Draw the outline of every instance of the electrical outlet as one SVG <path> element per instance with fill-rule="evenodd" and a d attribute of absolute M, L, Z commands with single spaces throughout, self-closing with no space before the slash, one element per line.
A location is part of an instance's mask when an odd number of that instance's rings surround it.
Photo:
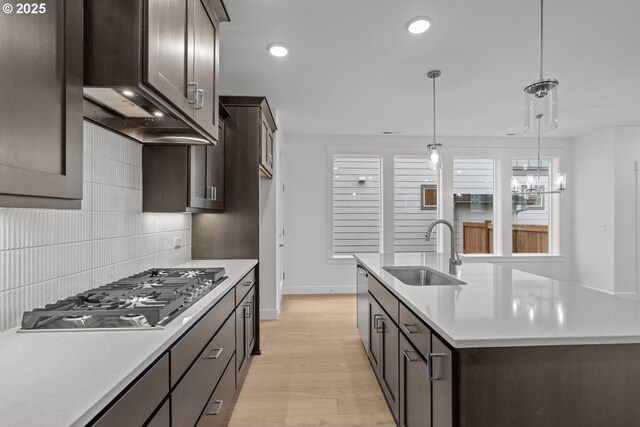
<path fill-rule="evenodd" d="M 607 229 L 607 225 L 605 224 L 597 224 L 596 227 L 597 230 L 600 231 L 606 231 Z"/>
<path fill-rule="evenodd" d="M 174 249 L 179 249 L 181 246 L 181 237 L 175 237 L 174 240 Z"/>

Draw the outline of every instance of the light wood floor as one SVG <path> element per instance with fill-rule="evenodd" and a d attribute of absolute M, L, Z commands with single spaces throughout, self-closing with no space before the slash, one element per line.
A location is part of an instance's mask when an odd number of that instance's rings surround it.
<path fill-rule="evenodd" d="M 260 427 L 321 426 L 350 427 L 395 426 L 359 338 L 356 327 L 356 300 L 354 295 L 324 295 L 320 296 L 286 296 L 279 321 L 261 321 L 261 343 L 262 355 L 255 356 L 237 403 L 229 427 Z"/>

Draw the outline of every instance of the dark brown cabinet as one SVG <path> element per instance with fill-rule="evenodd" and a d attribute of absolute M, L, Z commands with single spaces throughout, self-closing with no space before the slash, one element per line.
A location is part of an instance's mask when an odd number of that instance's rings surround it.
<path fill-rule="evenodd" d="M 164 143 L 205 144 L 217 141 L 219 129 L 218 85 L 219 67 L 219 21 L 228 21 L 228 16 L 221 0 L 114 0 L 107 2 L 100 0 L 86 0 L 85 24 L 88 30 L 85 35 L 85 72 L 84 93 L 95 105 L 85 105 L 85 115 L 92 120 L 146 143 Z"/>
<path fill-rule="evenodd" d="M 398 342 L 398 328 L 390 317 L 372 296 L 370 296 L 370 314 L 371 322 L 370 329 L 371 333 L 370 340 L 370 358 L 374 367 L 375 372 L 384 394 L 386 400 L 395 419 L 398 420 L 399 404 L 399 375 Z"/>
<path fill-rule="evenodd" d="M 46 6 L 46 13 L 17 15 L 0 14 L 0 37 L 2 41 L 2 60 L 0 64 L 0 88 L 4 101 L 0 105 L 0 207 L 80 208 L 82 196 L 82 168 L 83 134 L 82 111 L 83 51 L 82 43 L 83 25 L 83 0 L 62 0 L 40 3 Z"/>
<path fill-rule="evenodd" d="M 241 385 L 247 373 L 250 363 L 250 358 L 255 344 L 256 334 L 256 320 L 255 316 L 256 304 L 256 298 L 255 287 L 251 289 L 237 306 L 236 311 L 236 366 L 238 382 Z"/>
<path fill-rule="evenodd" d="M 147 0 L 146 5 L 148 28 L 146 36 L 148 61 L 146 69 L 146 82 L 189 117 L 193 118 L 194 122 L 216 140 L 218 133 L 218 95 L 217 91 L 218 75 L 218 21 L 210 7 L 205 4 L 206 0 Z"/>
<path fill-rule="evenodd" d="M 428 366 L 426 361 L 422 356 L 401 333 L 400 340 L 400 356 L 402 357 L 400 361 L 400 394 L 399 425 L 402 427 L 427 427 L 431 425 L 431 386 L 428 374 Z"/>
<path fill-rule="evenodd" d="M 221 119 L 219 123 L 219 140 L 217 145 L 197 145 L 193 146 L 175 145 L 154 145 L 148 144 L 143 147 L 143 212 L 219 212 L 224 210 L 224 185 L 225 125 Z"/>
<path fill-rule="evenodd" d="M 244 119 L 241 125 L 251 129 L 249 133 L 252 140 L 245 142 L 256 148 L 257 161 L 256 168 L 262 177 L 272 178 L 274 169 L 274 133 L 277 129 L 275 120 L 266 98 L 262 97 L 252 97 L 222 96 L 220 101 L 231 113 L 235 117 L 234 110 L 241 109 L 247 115 L 238 115 Z M 246 159 L 247 162 L 253 163 L 252 159 Z"/>
<path fill-rule="evenodd" d="M 275 122 L 272 126 L 272 120 L 269 120 L 267 115 L 263 111 L 261 118 L 260 147 L 259 164 L 261 177 L 262 176 L 269 178 L 273 178 L 274 162 L 274 138 Z"/>

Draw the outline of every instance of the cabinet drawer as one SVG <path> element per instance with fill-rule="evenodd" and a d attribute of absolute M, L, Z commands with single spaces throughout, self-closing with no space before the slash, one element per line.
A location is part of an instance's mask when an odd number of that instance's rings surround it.
<path fill-rule="evenodd" d="M 236 306 L 239 305 L 246 295 L 251 289 L 255 282 L 255 267 L 245 276 L 239 281 L 235 287 L 235 296 Z"/>
<path fill-rule="evenodd" d="M 192 426 L 197 422 L 198 418 L 225 369 L 235 350 L 235 316 L 230 316 L 222 328 L 189 370 L 172 393 L 172 425 L 179 426 Z"/>
<path fill-rule="evenodd" d="M 171 385 L 173 388 L 192 363 L 235 308 L 234 301 L 234 292 L 230 291 L 189 331 L 185 334 L 175 346 L 171 350 Z"/>
<path fill-rule="evenodd" d="M 236 391 L 235 380 L 235 354 L 231 361 L 228 365 L 221 379 L 206 406 L 197 424 L 197 427 L 221 427 L 227 425 L 231 415 Z"/>
<path fill-rule="evenodd" d="M 401 303 L 400 305 L 399 328 L 420 353 L 426 358 L 431 351 L 431 333 L 429 328 L 416 316 L 406 307 Z"/>
<path fill-rule="evenodd" d="M 151 415 L 169 392 L 169 359 L 166 354 L 130 388 L 93 426 L 106 427 L 116 426 L 123 427 L 132 427 L 141 426 Z"/>
<path fill-rule="evenodd" d="M 369 292 L 375 297 L 378 302 L 396 324 L 398 323 L 398 306 L 399 304 L 397 298 L 381 284 L 378 280 L 374 278 L 372 274 L 369 274 L 368 282 Z"/>

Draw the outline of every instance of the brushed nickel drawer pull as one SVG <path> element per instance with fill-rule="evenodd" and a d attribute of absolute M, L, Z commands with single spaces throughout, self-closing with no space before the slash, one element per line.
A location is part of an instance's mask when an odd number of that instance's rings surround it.
<path fill-rule="evenodd" d="M 411 350 L 403 350 L 402 352 L 404 356 L 407 360 L 409 362 L 416 362 L 420 361 L 420 358 L 416 356 L 410 356 L 410 352 L 411 353 L 415 355 L 416 353 L 415 351 Z"/>
<path fill-rule="evenodd" d="M 243 282 L 242 285 L 248 287 L 252 286 L 253 284 L 253 282 L 251 281 L 246 281 L 248 282 Z"/>
<path fill-rule="evenodd" d="M 214 405 L 218 405 L 217 409 L 215 411 L 210 408 L 206 415 L 219 415 L 223 406 L 224 402 L 223 400 L 217 400 L 213 402 L 212 401 L 212 406 Z"/>
<path fill-rule="evenodd" d="M 197 82 L 190 82 L 187 84 L 188 90 L 188 95 L 187 102 L 190 104 L 196 104 L 198 99 L 197 92 L 198 94 L 199 87 L 199 83 Z M 192 92 L 195 95 L 193 100 L 192 101 L 191 96 Z M 193 86 L 193 90 L 189 90 L 192 88 Z"/>
<path fill-rule="evenodd" d="M 222 347 L 220 348 L 215 348 L 210 351 L 205 358 L 206 359 L 218 359 L 222 353 L 222 351 L 225 349 Z"/>
<path fill-rule="evenodd" d="M 434 358 L 444 358 L 446 355 L 443 353 L 430 353 L 428 356 L 428 366 L 429 380 L 432 381 L 441 380 L 444 378 L 440 375 L 434 375 L 433 370 L 433 362 Z"/>
<path fill-rule="evenodd" d="M 420 331 L 416 325 L 416 324 L 401 323 L 401 326 L 406 333 L 409 334 L 415 334 L 420 333 Z M 415 328 L 413 330 L 409 329 L 411 328 Z"/>

